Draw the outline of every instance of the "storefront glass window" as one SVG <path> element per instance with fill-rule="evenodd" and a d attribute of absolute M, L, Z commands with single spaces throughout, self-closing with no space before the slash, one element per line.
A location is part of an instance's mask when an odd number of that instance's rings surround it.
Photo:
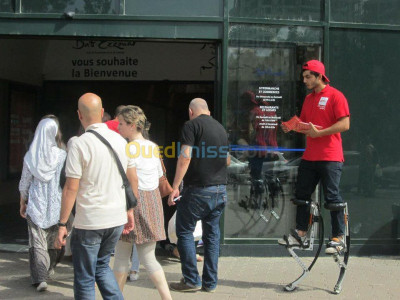
<path fill-rule="evenodd" d="M 10 0 L 0 0 L 0 12 L 13 12 L 12 3 L 12 1 Z"/>
<path fill-rule="evenodd" d="M 287 20 L 320 21 L 321 20 L 322 10 L 322 0 L 229 0 L 229 17 L 261 18 Z"/>
<path fill-rule="evenodd" d="M 309 59 L 321 59 L 322 30 L 306 27 L 280 27 L 245 25 L 231 25 L 229 33 L 228 66 L 228 80 L 227 127 L 231 146 L 232 162 L 228 168 L 229 192 L 229 203 L 225 213 L 225 238 L 272 238 L 281 237 L 294 223 L 294 208 L 290 202 L 301 154 L 304 148 L 304 137 L 296 133 L 284 134 L 279 125 L 281 121 L 285 121 L 299 113 L 306 93 L 301 77 L 301 65 Z"/>
<path fill-rule="evenodd" d="M 219 0 L 204 0 L 200 1 L 196 0 L 171 0 L 167 1 L 163 0 L 150 0 L 146 1 L 140 0 L 125 1 L 126 15 L 135 15 L 164 16 L 182 16 L 186 17 L 203 16 L 223 16 L 223 1 Z"/>
<path fill-rule="evenodd" d="M 339 88 L 346 96 L 349 103 L 351 115 L 351 129 L 342 135 L 345 159 L 341 182 L 342 197 L 349 203 L 350 220 L 350 228 L 353 240 L 360 239 L 366 240 L 366 247 L 370 244 L 396 243 L 400 235 L 400 148 L 399 119 L 400 103 L 398 93 L 398 50 L 400 46 L 400 36 L 395 32 L 348 30 L 333 30 L 330 34 L 330 68 L 329 75 L 333 86 Z M 346 56 L 339 52 L 335 49 L 346 49 Z"/>
<path fill-rule="evenodd" d="M 23 13 L 56 13 L 73 12 L 79 14 L 119 14 L 121 10 L 120 5 L 121 0 L 60 0 L 56 1 L 44 0 L 21 0 L 21 8 Z"/>
<path fill-rule="evenodd" d="M 60 0 L 56 1 L 44 0 L 22 0 L 21 4 L 23 13 L 55 13 L 74 12 L 78 14 L 118 14 L 148 16 L 182 16 L 186 17 L 191 16 L 223 16 L 223 1 L 209 0 L 200 1 L 190 0 L 176 0 L 172 1 L 158 0 L 151 0 L 147 1 L 139 0 L 126 1 L 120 0 Z M 0 8 L 2 7 L 1 2 L 5 0 L 0 0 Z"/>
<path fill-rule="evenodd" d="M 367 24 L 371 23 L 376 24 L 400 24 L 400 1 L 396 0 L 336 0 L 331 2 L 331 17 L 332 21 L 340 22 L 363 23 Z"/>

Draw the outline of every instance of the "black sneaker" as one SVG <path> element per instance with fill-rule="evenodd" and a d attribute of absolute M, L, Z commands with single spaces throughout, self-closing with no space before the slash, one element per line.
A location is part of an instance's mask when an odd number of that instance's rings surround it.
<path fill-rule="evenodd" d="M 204 292 L 213 293 L 215 293 L 216 289 L 216 288 L 211 289 L 206 287 L 202 286 L 201 290 Z"/>
<path fill-rule="evenodd" d="M 327 247 L 325 251 L 325 253 L 330 255 L 335 254 L 341 254 L 344 250 L 345 252 L 345 245 L 342 238 L 338 237 L 334 237 L 328 242 Z"/>
<path fill-rule="evenodd" d="M 185 292 L 196 292 L 200 290 L 201 288 L 201 286 L 193 286 L 186 283 L 185 283 L 183 278 L 178 282 L 170 283 L 170 288 L 172 291 Z"/>

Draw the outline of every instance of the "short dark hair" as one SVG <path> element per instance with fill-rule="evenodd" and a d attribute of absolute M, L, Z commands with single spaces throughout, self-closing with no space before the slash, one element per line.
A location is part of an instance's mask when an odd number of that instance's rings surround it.
<path fill-rule="evenodd" d="M 102 120 L 103 123 L 108 121 L 112 119 L 111 118 L 110 114 L 104 111 L 104 112 Z"/>
<path fill-rule="evenodd" d="M 117 117 L 126 106 L 124 105 L 119 105 L 115 110 L 114 118 L 115 117 Z"/>

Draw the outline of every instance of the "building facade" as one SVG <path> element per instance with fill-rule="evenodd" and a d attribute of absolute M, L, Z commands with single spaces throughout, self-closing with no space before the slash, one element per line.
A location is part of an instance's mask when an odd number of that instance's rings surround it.
<path fill-rule="evenodd" d="M 187 118 L 187 105 L 192 98 L 200 96 L 208 100 L 213 116 L 222 122 L 228 131 L 233 159 L 228 171 L 228 203 L 222 224 L 223 254 L 266 255 L 286 254 L 276 246 L 276 240 L 293 226 L 294 208 L 291 202 L 299 158 L 304 148 L 304 138 L 298 133 L 283 134 L 278 125 L 299 112 L 307 92 L 302 83 L 301 65 L 309 59 L 319 59 L 324 62 L 332 85 L 342 91 L 348 99 L 351 113 L 351 130 L 342 134 L 345 157 L 341 189 L 350 211 L 350 227 L 354 251 L 359 254 L 397 254 L 400 228 L 400 164 L 398 120 L 397 84 L 399 61 L 397 54 L 400 44 L 400 2 L 395 0 L 149 0 L 61 0 L 57 1 L 15 0 L 0 0 L 0 113 L 1 117 L 0 170 L 0 186 L 4 192 L 0 200 L 2 206 L 14 205 L 18 198 L 17 186 L 23 159 L 38 120 L 48 112 L 59 116 L 65 140 L 76 134 L 80 125 L 75 112 L 78 96 L 89 91 L 97 93 L 102 97 L 106 111 L 112 115 L 116 105 L 134 104 L 142 107 L 152 123 L 151 137 L 166 150 L 166 165 L 171 177 L 174 172 L 176 146 L 180 128 Z M 258 164 L 261 176 L 263 196 L 255 201 L 249 199 L 254 179 L 254 167 Z M 321 194 L 318 190 L 315 196 L 319 200 Z"/>

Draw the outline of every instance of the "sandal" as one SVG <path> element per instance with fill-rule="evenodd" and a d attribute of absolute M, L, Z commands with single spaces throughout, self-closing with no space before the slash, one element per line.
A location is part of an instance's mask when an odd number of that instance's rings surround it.
<path fill-rule="evenodd" d="M 176 258 L 180 259 L 180 255 L 178 250 L 176 246 L 172 251 L 171 253 L 173 257 L 174 256 Z M 203 257 L 198 254 L 196 254 L 196 258 L 197 262 L 202 262 L 204 261 Z"/>
<path fill-rule="evenodd" d="M 180 255 L 177 247 L 174 247 L 171 253 L 173 257 L 180 259 Z"/>

